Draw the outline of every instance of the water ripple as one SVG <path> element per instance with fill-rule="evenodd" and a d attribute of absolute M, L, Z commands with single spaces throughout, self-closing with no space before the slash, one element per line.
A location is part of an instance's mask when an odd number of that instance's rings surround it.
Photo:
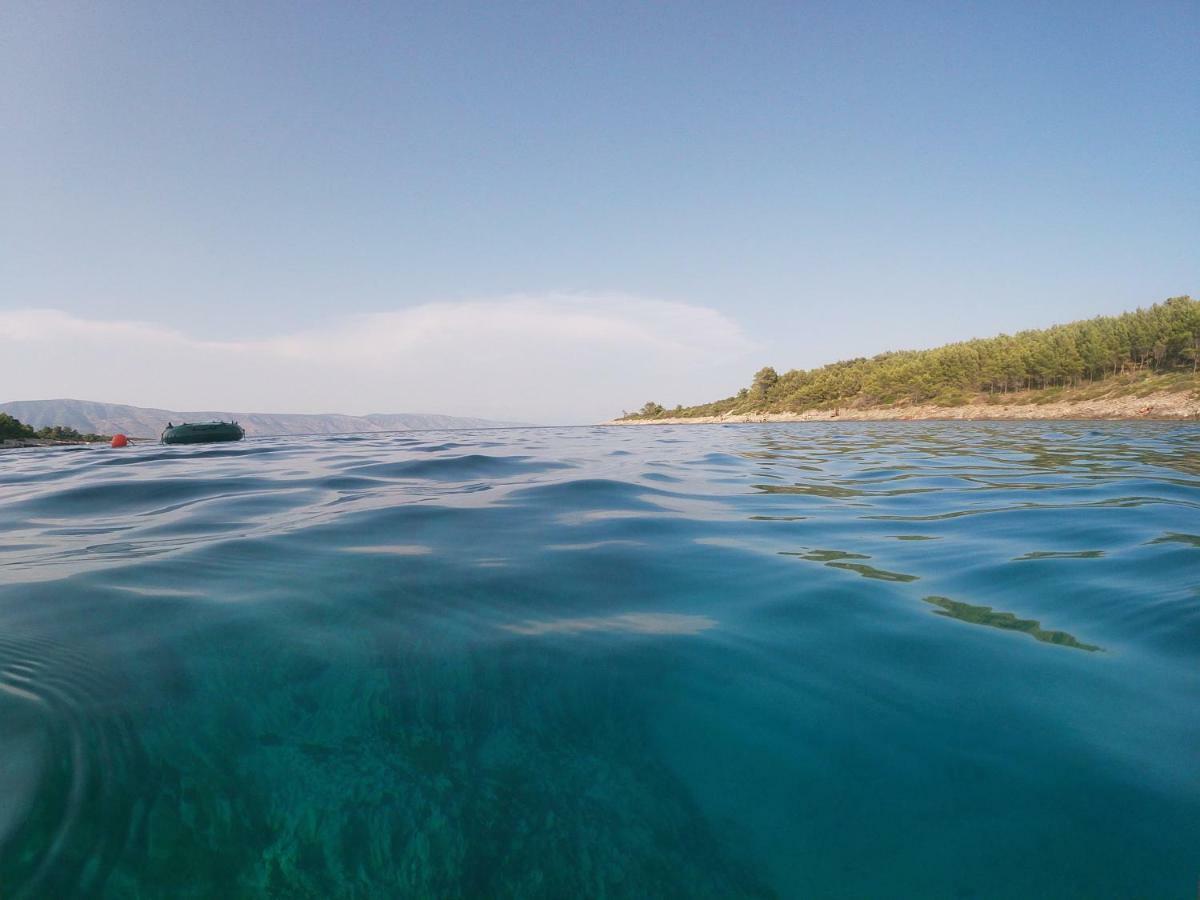
<path fill-rule="evenodd" d="M 1200 814 L 1195 747 L 1200 745 L 1200 533 L 1200 428 L 1187 423 L 808 423 L 684 428 L 562 428 L 260 439 L 228 447 L 15 450 L 1 457 L 0 492 L 0 881 L 6 896 L 168 897 L 186 884 L 198 896 L 1177 896 L 1193 889 Z"/>
<path fill-rule="evenodd" d="M 109 872 L 140 828 L 148 800 L 145 783 L 136 783 L 134 772 L 147 766 L 142 750 L 127 718 L 110 708 L 119 686 L 84 654 L 48 640 L 0 636 L 0 759 L 0 885 L 15 886 L 14 898 L 98 893 Z"/>

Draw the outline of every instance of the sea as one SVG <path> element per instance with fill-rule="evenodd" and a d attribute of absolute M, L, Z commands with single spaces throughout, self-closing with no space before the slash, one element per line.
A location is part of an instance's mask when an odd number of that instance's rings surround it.
<path fill-rule="evenodd" d="M 0 897 L 231 898 L 1195 898 L 1200 877 L 1200 426 L 1183 422 L 841 423 L 542 428 L 261 438 L 228 445 L 37 448 L 0 455 Z"/>

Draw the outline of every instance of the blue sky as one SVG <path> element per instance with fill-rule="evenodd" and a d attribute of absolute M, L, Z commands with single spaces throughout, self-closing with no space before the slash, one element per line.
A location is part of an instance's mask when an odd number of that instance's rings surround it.
<path fill-rule="evenodd" d="M 1200 289 L 1200 9 L 1196 3 L 588 4 L 10 3 L 0 9 L 0 359 L 0 400 L 68 395 L 158 405 L 364 412 L 420 409 L 552 421 L 590 421 L 645 401 L 696 402 L 733 393 L 763 363 L 782 369 L 1113 312 Z M 146 359 L 142 342 L 170 346 L 197 366 L 243 352 L 269 370 L 258 387 L 178 373 L 148 378 L 133 362 L 96 369 L 115 350 Z M 303 346 L 305 384 L 290 367 Z M 322 360 L 319 336 L 342 342 Z M 360 345 L 376 368 L 354 363 Z"/>

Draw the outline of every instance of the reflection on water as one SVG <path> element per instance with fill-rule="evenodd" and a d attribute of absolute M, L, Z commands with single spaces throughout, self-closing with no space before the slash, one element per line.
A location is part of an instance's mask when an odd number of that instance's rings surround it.
<path fill-rule="evenodd" d="M 884 581 L 901 582 L 909 582 L 918 580 L 919 576 L 884 570 L 861 562 L 850 562 L 846 560 L 861 560 L 870 559 L 869 555 L 844 551 L 822 549 L 804 552 L 780 551 L 780 555 L 798 557 L 805 560 L 820 562 L 829 567 L 853 572 L 865 577 Z"/>
<path fill-rule="evenodd" d="M 1085 551 L 1034 551 L 1015 558 L 1014 561 L 1021 561 L 1045 559 L 1097 559 L 1104 556 L 1104 550 L 1087 550 Z"/>
<path fill-rule="evenodd" d="M 402 556 L 420 556 L 434 552 L 431 547 L 415 544 L 393 544 L 391 545 L 357 546 L 343 548 L 344 552 L 374 554 L 388 554 Z"/>
<path fill-rule="evenodd" d="M 1070 647 L 1087 651 L 1099 651 L 1100 647 L 1080 642 L 1072 635 L 1062 631 L 1054 631 L 1042 629 L 1038 620 L 1020 619 L 1010 612 L 995 612 L 988 606 L 977 606 L 939 596 L 928 596 L 923 598 L 928 603 L 940 607 L 937 614 L 972 624 L 983 625 L 994 628 L 1017 631 L 1027 634 L 1039 641 Z"/>
<path fill-rule="evenodd" d="M 818 549 L 805 552 L 797 552 L 781 551 L 781 555 L 794 555 L 806 560 L 821 562 L 825 563 L 849 559 L 869 559 L 869 555 L 844 551 L 824 549 Z"/>
<path fill-rule="evenodd" d="M 1200 535 L 1173 533 L 1168 533 L 1154 539 L 1149 542 L 1155 544 L 1162 543 L 1178 543 L 1200 548 Z"/>
<path fill-rule="evenodd" d="M 1187 896 L 1194 886 L 1200 815 L 1195 747 L 1200 746 L 1200 566 L 1200 428 L 1194 425 L 1095 423 L 817 423 L 728 427 L 531 429 L 253 440 L 231 447 L 13 450 L 0 468 L 0 897 L 841 897 Z"/>
<path fill-rule="evenodd" d="M 918 580 L 919 576 L 880 569 L 866 564 L 833 561 L 825 564 L 830 567 L 854 572 L 864 577 L 883 581 L 900 582 L 910 582 Z"/>

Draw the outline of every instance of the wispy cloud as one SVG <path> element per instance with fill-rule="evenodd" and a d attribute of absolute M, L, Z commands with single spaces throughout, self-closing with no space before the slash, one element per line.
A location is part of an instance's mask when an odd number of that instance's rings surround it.
<path fill-rule="evenodd" d="M 66 396 L 178 408 L 228 408 L 248 411 L 349 412 L 430 411 L 543 421 L 595 421 L 652 398 L 664 402 L 695 402 L 721 395 L 744 381 L 756 348 L 734 321 L 710 308 L 622 295 L 553 295 L 418 305 L 390 312 L 334 318 L 321 327 L 249 340 L 203 341 L 160 323 L 87 319 L 51 309 L 26 309 L 0 313 L 0 399 L 41 399 Z"/>

